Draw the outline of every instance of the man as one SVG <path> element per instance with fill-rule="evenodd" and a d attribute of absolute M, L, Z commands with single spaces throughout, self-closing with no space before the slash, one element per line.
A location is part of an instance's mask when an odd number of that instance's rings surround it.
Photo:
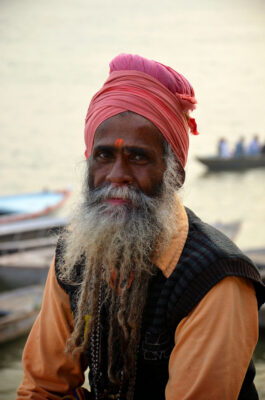
<path fill-rule="evenodd" d="M 195 107 L 194 91 L 187 80 L 169 67 L 137 56 L 122 54 L 110 63 L 110 75 L 103 87 L 92 99 L 86 116 L 85 133 L 87 168 L 83 197 L 69 230 L 59 239 L 55 260 L 51 267 L 46 286 L 42 309 L 29 337 L 23 356 L 24 378 L 18 390 L 18 399 L 130 399 L 174 400 L 187 399 L 258 399 L 253 382 L 255 371 L 251 359 L 258 337 L 257 309 L 265 300 L 264 287 L 255 266 L 235 245 L 219 232 L 201 221 L 189 210 L 184 208 L 176 194 L 184 181 L 184 172 L 188 151 L 188 131 L 197 134 L 196 124 L 189 114 Z M 90 393 L 81 387 L 84 381 L 84 372 L 88 366 L 89 372 Z"/>

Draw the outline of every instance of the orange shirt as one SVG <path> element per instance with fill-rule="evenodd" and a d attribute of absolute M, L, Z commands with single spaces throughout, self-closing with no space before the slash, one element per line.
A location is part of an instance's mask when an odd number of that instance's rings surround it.
<path fill-rule="evenodd" d="M 193 310 L 177 326 L 175 334 L 175 344 L 169 360 L 169 378 L 165 392 L 165 400 L 203 400 L 207 398 L 217 400 L 232 400 L 237 398 L 258 338 L 258 315 L 256 295 L 252 283 L 246 279 L 234 277 L 227 277 L 221 281 L 210 290 Z M 53 263 L 48 275 L 41 311 L 33 327 L 24 350 L 23 358 L 24 374 L 23 381 L 18 390 L 17 400 L 58 400 L 70 390 L 83 384 L 86 366 L 79 357 L 73 360 L 70 355 L 65 353 L 65 344 L 73 329 L 73 320 L 68 296 L 58 284 Z M 176 265 L 183 249 L 188 234 L 188 219 L 184 208 L 181 203 L 177 200 L 176 215 L 178 221 L 176 232 L 166 250 L 158 260 L 153 260 L 168 278 Z"/>

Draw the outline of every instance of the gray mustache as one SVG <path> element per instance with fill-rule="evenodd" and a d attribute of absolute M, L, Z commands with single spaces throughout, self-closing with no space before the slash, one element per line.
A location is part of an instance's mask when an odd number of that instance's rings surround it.
<path fill-rule="evenodd" d="M 89 196 L 93 203 L 96 202 L 96 203 L 110 198 L 120 198 L 125 200 L 129 200 L 134 204 L 138 204 L 147 199 L 149 197 L 144 194 L 139 191 L 138 191 L 131 187 L 126 186 L 118 187 L 114 187 L 111 185 L 107 185 L 109 186 L 106 186 L 90 190 L 90 196 Z"/>

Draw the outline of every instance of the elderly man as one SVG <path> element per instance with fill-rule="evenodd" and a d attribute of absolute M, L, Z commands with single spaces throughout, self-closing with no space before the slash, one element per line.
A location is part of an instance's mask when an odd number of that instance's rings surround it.
<path fill-rule="evenodd" d="M 47 281 L 42 308 L 29 337 L 23 354 L 24 378 L 18 390 L 18 399 L 126 399 L 147 400 L 258 399 L 253 381 L 255 370 L 251 359 L 258 337 L 258 308 L 265 300 L 264 286 L 254 265 L 232 242 L 219 232 L 203 222 L 191 211 L 183 207 L 176 193 L 186 179 L 184 171 L 188 152 L 188 132 L 197 133 L 195 120 L 189 116 L 196 103 L 193 89 L 184 77 L 165 65 L 136 56 L 122 54 L 111 61 L 109 78 L 92 100 L 86 117 L 85 132 L 87 171 L 82 199 L 69 229 L 60 238 Z M 89 370 L 90 392 L 82 387 L 87 366 Z"/>

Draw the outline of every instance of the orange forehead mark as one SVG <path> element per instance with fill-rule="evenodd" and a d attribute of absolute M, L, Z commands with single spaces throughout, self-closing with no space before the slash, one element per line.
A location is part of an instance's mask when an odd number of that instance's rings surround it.
<path fill-rule="evenodd" d="M 114 146 L 119 148 L 123 146 L 124 142 L 125 141 L 121 138 L 117 138 L 115 141 Z"/>

